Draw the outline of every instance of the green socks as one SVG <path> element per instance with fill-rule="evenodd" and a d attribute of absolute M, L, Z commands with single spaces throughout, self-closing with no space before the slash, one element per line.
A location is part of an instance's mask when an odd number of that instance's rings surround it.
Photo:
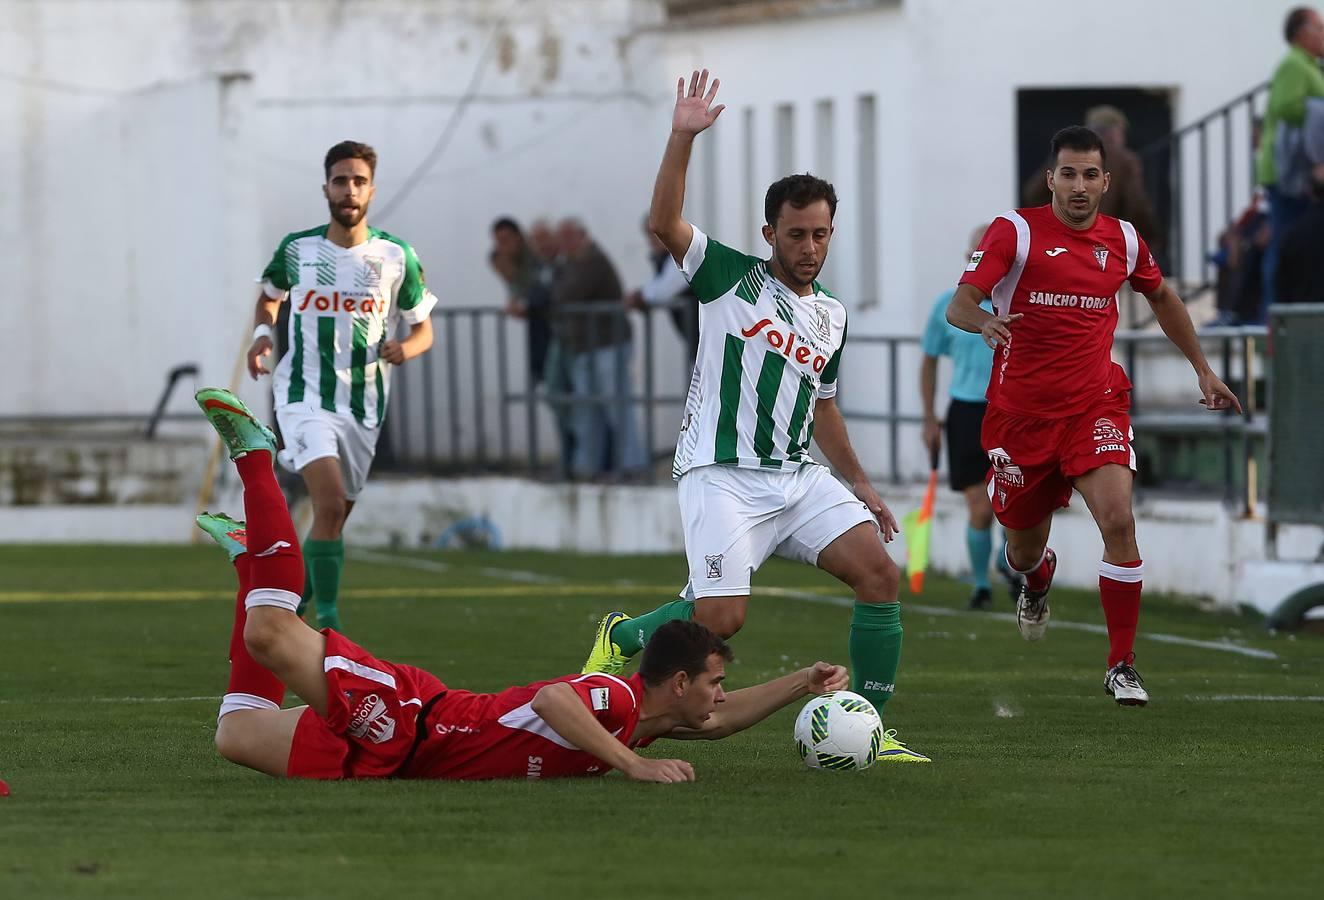
<path fill-rule="evenodd" d="M 900 619 L 900 606 L 898 602 L 871 604 L 857 603 L 854 607 L 849 638 L 849 654 L 852 672 L 852 690 L 868 699 L 882 716 L 885 703 L 891 698 L 895 688 L 895 678 L 900 659 L 903 631 Z"/>
<path fill-rule="evenodd" d="M 692 620 L 694 613 L 694 602 L 686 600 L 677 600 L 662 605 L 653 611 L 619 623 L 612 629 L 610 640 L 617 644 L 625 656 L 632 657 L 641 651 L 647 641 L 660 626 L 671 620 Z"/>
<path fill-rule="evenodd" d="M 307 579 L 305 589 L 305 600 L 310 594 L 315 602 L 318 628 L 340 629 L 337 606 L 340 581 L 344 565 L 344 551 L 343 538 L 332 540 L 307 540 L 303 546 Z"/>

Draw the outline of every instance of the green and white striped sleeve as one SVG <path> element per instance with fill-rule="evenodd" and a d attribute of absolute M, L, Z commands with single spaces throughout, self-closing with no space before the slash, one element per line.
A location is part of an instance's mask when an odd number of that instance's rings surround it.
<path fill-rule="evenodd" d="M 681 267 L 700 303 L 712 302 L 727 294 L 749 271 L 763 263 L 760 259 L 741 253 L 710 238 L 697 227 L 692 226 L 693 236 Z"/>

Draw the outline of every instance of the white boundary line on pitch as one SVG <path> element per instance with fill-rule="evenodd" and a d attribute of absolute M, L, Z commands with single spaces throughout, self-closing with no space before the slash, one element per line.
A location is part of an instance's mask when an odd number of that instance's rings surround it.
<path fill-rule="evenodd" d="M 448 573 L 456 571 L 456 567 L 443 562 L 415 557 L 361 549 L 352 549 L 345 554 L 350 558 L 378 564 L 401 566 L 434 573 Z M 482 567 L 471 569 L 465 567 L 462 571 L 475 573 L 497 579 L 525 583 L 559 584 L 567 581 L 563 577 L 526 571 L 491 567 Z"/>
<path fill-rule="evenodd" d="M 1195 639 L 1163 633 L 1139 632 L 1138 637 L 1158 642 L 1232 653 L 1258 659 L 1278 659 L 1278 655 L 1272 651 L 1242 646 L 1224 642 Z M 969 616 L 984 619 L 990 618 L 1015 623 L 1015 616 L 1009 613 L 969 612 L 951 608 L 904 602 L 902 607 L 921 614 L 954 617 Z M 842 606 L 853 606 L 855 602 L 852 598 L 779 588 L 759 588 L 762 593 Z M 1105 626 L 1095 624 L 1066 621 L 1054 618 L 1051 627 L 1107 635 L 1107 630 Z"/>

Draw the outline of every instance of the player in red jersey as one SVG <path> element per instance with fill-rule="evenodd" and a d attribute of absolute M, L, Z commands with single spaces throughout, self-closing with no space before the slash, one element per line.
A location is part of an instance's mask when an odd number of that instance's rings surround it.
<path fill-rule="evenodd" d="M 313 631 L 296 614 L 304 573 L 296 532 L 272 469 L 275 438 L 229 391 L 208 388 L 198 393 L 198 403 L 225 443 L 243 482 L 247 526 L 221 515 L 201 514 L 197 523 L 230 553 L 240 580 L 230 647 L 231 674 L 218 719 L 216 745 L 226 759 L 271 775 L 327 779 L 387 777 L 446 779 L 541 778 L 600 775 L 617 768 L 634 780 L 671 783 L 695 780 L 692 766 L 683 760 L 648 758 L 633 752 L 660 737 L 716 740 L 746 729 L 801 697 L 846 688 L 849 679 L 845 668 L 821 662 L 786 676 L 727 694 L 722 686 L 731 651 L 722 639 L 698 623 L 675 621 L 660 627 L 645 647 L 638 674 L 626 679 L 607 674 L 571 675 L 484 695 L 451 688 L 423 669 L 382 661 L 332 629 Z M 286 686 L 308 706 L 280 709 Z"/>
<path fill-rule="evenodd" d="M 1082 494 L 1105 542 L 1098 582 L 1110 643 L 1105 689 L 1121 705 L 1144 705 L 1149 697 L 1133 665 L 1143 572 L 1131 507 L 1135 460 L 1129 416 L 1130 381 L 1110 355 L 1118 316 L 1116 296 L 1124 281 L 1148 299 L 1161 329 L 1193 365 L 1207 410 L 1241 409 L 1238 398 L 1210 369 L 1182 300 L 1165 282 L 1146 245 L 1130 223 L 1097 213 L 1109 181 L 1103 141 L 1088 128 L 1071 127 L 1060 130 L 1051 140 L 1054 168 L 1045 173 L 1053 201 L 1047 206 L 1009 211 L 993 221 L 973 254 L 947 311 L 949 323 L 980 335 L 996 350 L 981 438 L 991 464 L 988 486 L 995 513 L 1007 532 L 1007 563 L 1024 577 L 1016 606 L 1018 627 L 1025 640 L 1042 639 L 1049 619 L 1048 593 L 1057 559 L 1047 544 L 1054 510 L 1067 506 L 1073 488 Z M 978 308 L 985 296 L 992 299 L 994 314 Z"/>

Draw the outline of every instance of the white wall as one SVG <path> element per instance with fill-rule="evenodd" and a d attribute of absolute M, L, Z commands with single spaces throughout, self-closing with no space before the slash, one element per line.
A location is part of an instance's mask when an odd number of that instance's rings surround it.
<path fill-rule="evenodd" d="M 655 36 L 629 36 L 657 15 L 654 3 L 493 0 L 489 2 L 246 0 L 71 0 L 57 4 L 9 0 L 0 37 L 0 167 L 10 182 L 0 195 L 0 262 L 12 279 L 3 294 L 8 330 L 2 350 L 23 379 L 23 391 L 0 394 L 0 414 L 79 413 L 102 409 L 105 392 L 113 391 L 118 408 L 148 411 L 174 361 L 199 360 L 204 383 L 227 383 L 251 318 L 256 276 L 284 233 L 327 221 L 320 162 L 328 146 L 346 137 L 371 143 L 379 150 L 378 194 L 369 220 L 415 244 L 434 289 L 446 304 L 498 304 L 505 299 L 486 262 L 492 218 L 581 215 L 633 285 L 646 276 L 647 258 L 639 223 L 647 202 L 656 152 L 657 100 L 639 92 L 658 89 Z M 401 186 L 434 148 L 478 70 L 475 95 L 448 145 L 405 198 Z M 173 409 L 189 408 L 183 391 Z"/>

